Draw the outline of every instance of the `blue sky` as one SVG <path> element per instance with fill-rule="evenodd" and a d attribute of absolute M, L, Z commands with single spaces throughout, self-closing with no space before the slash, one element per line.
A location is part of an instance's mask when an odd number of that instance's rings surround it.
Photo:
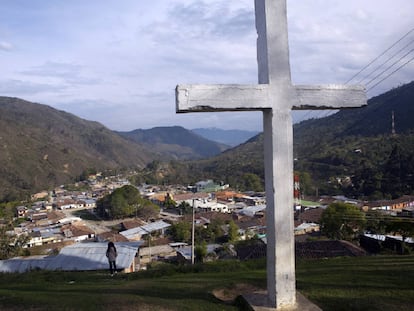
<path fill-rule="evenodd" d="M 51 106 L 89 120 L 97 121 L 114 130 L 129 130 L 159 126 L 180 125 L 190 129 L 200 127 L 217 127 L 227 129 L 262 130 L 261 113 L 227 113 L 175 114 L 175 88 L 178 83 L 219 83 L 244 84 L 257 83 L 256 42 L 253 0 L 178 0 L 174 1 L 158 0 L 146 1 L 124 0 L 0 0 L 0 95 L 17 97 Z M 414 27 L 414 0 L 288 0 L 289 38 L 293 84 L 315 84 L 344 83 L 379 54 Z M 369 91 L 369 97 L 414 80 L 414 61 Z M 413 48 L 414 31 L 398 45 L 406 52 Z M 294 113 L 294 119 L 322 116 L 320 112 Z M 396 65 L 409 60 L 409 54 Z"/>

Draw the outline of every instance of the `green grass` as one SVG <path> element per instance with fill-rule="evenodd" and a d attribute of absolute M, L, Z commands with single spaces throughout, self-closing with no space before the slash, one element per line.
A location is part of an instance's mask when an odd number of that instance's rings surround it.
<path fill-rule="evenodd" d="M 344 258 L 333 258 L 328 260 L 304 261 L 297 264 L 297 288 L 312 301 L 326 310 L 381 310 L 394 311 L 414 310 L 414 256 L 374 256 L 372 257 Z"/>
<path fill-rule="evenodd" d="M 257 287 L 265 287 L 265 270 L 263 261 L 253 262 L 243 262 L 228 261 L 213 264 L 199 265 L 192 267 L 159 266 L 151 271 L 128 274 L 119 274 L 113 277 L 104 272 L 59 272 L 35 271 L 23 274 L 0 274 L 0 310 L 175 310 L 238 310 L 238 306 L 226 304 L 213 297 L 212 290 L 222 288 L 231 288 L 240 283 L 251 284 Z M 297 289 L 324 310 L 414 310 L 414 256 L 377 256 L 379 257 L 337 258 L 323 260 L 301 261 L 297 262 Z"/>

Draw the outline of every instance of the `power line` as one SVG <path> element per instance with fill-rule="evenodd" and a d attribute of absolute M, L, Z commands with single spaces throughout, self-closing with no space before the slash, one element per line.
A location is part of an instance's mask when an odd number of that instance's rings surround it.
<path fill-rule="evenodd" d="M 353 80 L 374 63 L 378 60 L 399 43 L 413 32 L 414 32 L 414 28 L 412 28 L 395 42 L 376 57 L 359 71 L 347 81 L 344 83 L 347 84 Z M 389 62 L 396 56 L 403 51 L 414 42 L 412 39 L 408 44 L 405 45 L 379 65 L 366 76 L 358 81 L 357 84 L 359 84 L 363 81 L 368 78 L 380 69 Z M 412 49 L 405 54 L 396 61 L 390 66 L 389 66 L 379 74 L 366 83 L 367 86 L 373 82 L 403 59 L 414 50 Z M 409 60 L 395 70 L 367 89 L 367 92 L 371 90 L 385 80 L 400 70 L 414 59 Z M 315 118 L 325 118 L 331 114 L 331 110 L 326 111 L 322 112 Z M 305 116 L 309 116 L 310 112 L 305 115 Z"/>
<path fill-rule="evenodd" d="M 400 66 L 395 70 L 390 73 L 378 82 L 372 86 L 368 89 L 366 90 L 369 91 L 379 84 L 392 75 L 401 69 L 409 63 L 414 60 L 414 56 L 406 62 Z"/>
<path fill-rule="evenodd" d="M 372 79 L 366 83 L 366 87 L 367 86 L 377 79 L 380 76 L 391 68 L 412 52 L 414 51 L 414 49 L 412 49 L 398 59 L 393 63 L 381 72 L 378 74 Z"/>
<path fill-rule="evenodd" d="M 378 70 L 401 52 L 414 42 L 414 40 L 412 40 L 402 48 L 395 53 L 391 56 L 384 62 L 378 66 L 366 76 L 358 81 L 357 84 L 362 84 L 363 81 L 367 79 Z M 372 79 L 371 81 L 367 83 L 367 84 L 371 83 Z M 410 53 L 412 51 L 411 49 Z"/>
<path fill-rule="evenodd" d="M 373 63 L 376 61 L 400 42 L 412 32 L 414 31 L 414 28 L 413 28 L 410 30 L 404 35 L 394 43 L 388 48 L 379 55 L 376 57 L 369 63 L 365 66 L 353 76 L 347 81 L 344 83 L 347 84 L 360 74 Z"/>

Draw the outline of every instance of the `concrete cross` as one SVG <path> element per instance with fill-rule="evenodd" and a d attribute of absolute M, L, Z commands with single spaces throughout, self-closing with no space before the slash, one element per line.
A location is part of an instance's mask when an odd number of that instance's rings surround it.
<path fill-rule="evenodd" d="M 269 305 L 273 308 L 291 307 L 296 305 L 294 232 L 293 215 L 293 131 L 291 109 L 333 109 L 359 107 L 367 104 L 364 86 L 331 85 L 321 86 L 294 86 L 291 81 L 288 40 L 286 0 L 255 0 L 256 29 L 258 34 L 257 47 L 259 85 L 178 85 L 176 89 L 176 113 L 191 112 L 243 111 L 259 110 L 263 112 L 264 143 L 265 182 L 267 205 L 266 213 L 267 221 L 267 295 Z"/>

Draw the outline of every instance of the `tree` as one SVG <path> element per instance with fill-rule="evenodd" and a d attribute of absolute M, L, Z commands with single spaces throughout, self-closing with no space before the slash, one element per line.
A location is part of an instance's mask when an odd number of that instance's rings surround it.
<path fill-rule="evenodd" d="M 402 219 L 392 219 L 388 222 L 387 231 L 394 234 L 400 234 L 402 238 L 401 244 L 402 248 L 401 247 L 403 255 L 404 254 L 406 247 L 405 248 L 405 243 L 406 239 L 410 237 L 414 237 L 414 223 L 407 219 L 406 220 Z"/>
<path fill-rule="evenodd" d="M 366 214 L 366 230 L 371 233 L 378 234 L 383 234 L 387 233 L 387 230 L 391 216 L 389 216 L 380 211 L 376 210 L 369 210 Z"/>
<path fill-rule="evenodd" d="M 300 187 L 301 195 L 305 196 L 308 195 L 312 194 L 314 191 L 313 183 L 312 180 L 311 175 L 307 172 L 301 171 L 299 172 L 295 172 L 299 175 Z"/>
<path fill-rule="evenodd" d="M 168 193 L 167 194 L 165 197 L 164 206 L 168 208 L 173 208 L 177 206 L 177 203 L 173 200 L 172 196 Z"/>
<path fill-rule="evenodd" d="M 195 229 L 195 239 L 196 243 L 201 243 L 204 241 L 210 243 L 214 243 L 216 242 L 224 236 L 224 232 L 222 227 L 224 224 L 224 222 L 218 219 L 214 219 L 213 218 L 206 228 L 201 226 L 197 226 Z"/>
<path fill-rule="evenodd" d="M 232 219 L 228 224 L 228 240 L 231 244 L 232 243 L 238 240 L 239 236 L 238 232 L 239 228 L 238 227 Z"/>
<path fill-rule="evenodd" d="M 120 218 L 136 216 L 146 220 L 152 218 L 157 215 L 159 211 L 159 207 L 148 200 L 141 197 L 139 191 L 133 186 L 128 185 L 117 189 L 110 194 L 97 201 L 97 210 L 100 216 L 111 219 L 120 219 Z"/>
<path fill-rule="evenodd" d="M 196 262 L 200 262 L 202 263 L 207 255 L 207 246 L 205 242 L 200 243 L 202 244 L 196 245 L 196 246 L 194 250 L 195 260 Z"/>
<path fill-rule="evenodd" d="M 263 188 L 263 184 L 259 176 L 255 174 L 251 173 L 245 173 L 242 177 L 243 189 L 249 190 L 252 191 L 263 191 L 264 187 Z"/>
<path fill-rule="evenodd" d="M 384 180 L 382 184 L 382 189 L 384 194 L 388 194 L 394 199 L 400 197 L 403 193 L 402 175 L 403 176 L 402 164 L 404 161 L 403 157 L 403 153 L 399 145 L 397 143 L 393 149 L 384 167 Z"/>
<path fill-rule="evenodd" d="M 182 201 L 178 207 L 180 211 L 180 213 L 181 215 L 190 214 L 192 213 L 192 208 L 190 204 L 184 201 Z"/>
<path fill-rule="evenodd" d="M 8 259 L 16 256 L 20 254 L 23 249 L 23 246 L 26 245 L 29 240 L 30 239 L 28 235 L 20 235 L 18 236 L 9 234 L 5 225 L 4 227 L 0 227 L 0 260 Z"/>
<path fill-rule="evenodd" d="M 357 207 L 351 204 L 343 203 L 331 203 L 328 207 L 322 214 L 321 219 L 321 230 L 326 236 L 330 238 L 337 239 L 352 240 L 365 226 L 365 217 L 364 213 L 360 211 Z"/>
<path fill-rule="evenodd" d="M 169 231 L 174 241 L 189 242 L 190 242 L 191 238 L 191 223 L 190 223 L 183 221 L 176 224 L 174 224 L 170 227 Z"/>

